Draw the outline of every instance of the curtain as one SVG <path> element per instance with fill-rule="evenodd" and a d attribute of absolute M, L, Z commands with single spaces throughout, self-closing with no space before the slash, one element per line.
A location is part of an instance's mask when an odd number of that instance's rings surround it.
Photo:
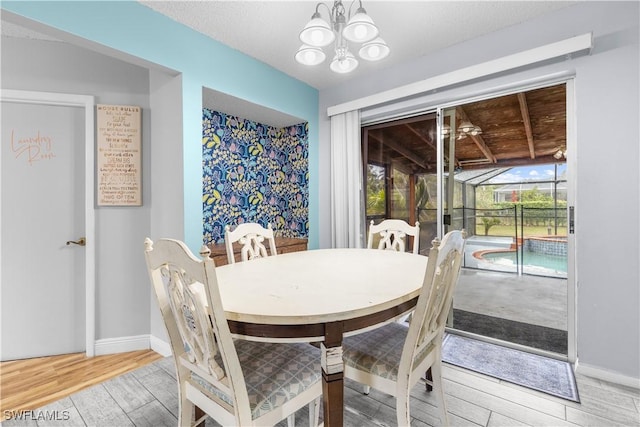
<path fill-rule="evenodd" d="M 356 110 L 336 115 L 331 117 L 331 245 L 335 248 L 361 248 L 364 240 L 363 217 L 363 180 L 361 146 L 360 111 Z"/>

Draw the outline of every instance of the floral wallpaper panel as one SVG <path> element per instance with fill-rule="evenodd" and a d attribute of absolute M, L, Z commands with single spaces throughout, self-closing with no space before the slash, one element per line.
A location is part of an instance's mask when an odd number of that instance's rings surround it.
<path fill-rule="evenodd" d="M 224 228 L 228 223 L 232 228 L 242 222 L 256 222 L 265 227 L 270 223 L 277 236 L 307 238 L 309 229 L 308 216 L 308 185 L 309 181 L 308 162 L 308 122 L 284 128 L 277 128 L 208 109 L 203 109 L 203 200 L 204 244 L 224 242 Z"/>

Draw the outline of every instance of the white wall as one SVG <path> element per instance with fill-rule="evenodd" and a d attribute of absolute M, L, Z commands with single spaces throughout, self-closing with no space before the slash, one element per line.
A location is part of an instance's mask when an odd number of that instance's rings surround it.
<path fill-rule="evenodd" d="M 10 89 L 94 95 L 97 103 L 111 104 L 138 105 L 142 107 L 143 207 L 96 207 L 96 340 L 106 340 L 150 334 L 150 286 L 144 263 L 143 250 L 143 240 L 150 232 L 151 170 L 148 152 L 152 149 L 150 131 L 149 76 L 148 70 L 64 43 L 2 37 L 2 89 Z"/>
<path fill-rule="evenodd" d="M 167 237 L 184 240 L 184 200 L 183 181 L 177 177 L 183 177 L 182 122 L 182 106 L 180 101 L 182 92 L 182 76 L 172 76 L 162 72 L 151 70 L 150 75 L 150 105 L 153 115 L 151 143 L 148 155 L 151 160 L 150 192 L 151 196 L 150 205 L 151 210 L 149 236 L 152 240 Z M 168 344 L 169 340 L 154 292 L 151 292 L 150 299 L 151 314 L 150 323 L 151 336 Z M 171 349 L 156 347 L 158 341 L 154 339 L 151 344 L 153 349 L 165 355 Z"/>
<path fill-rule="evenodd" d="M 415 105 L 433 106 L 510 86 L 517 86 L 533 80 L 550 80 L 552 75 L 575 75 L 576 92 L 577 164 L 576 262 L 578 279 L 577 338 L 579 364 L 590 374 L 608 378 L 637 381 L 640 377 L 640 288 L 639 259 L 640 224 L 639 131 L 639 6 L 639 2 L 583 2 L 531 21 L 460 44 L 397 67 L 389 68 L 320 92 L 320 170 L 325 171 L 320 186 L 320 200 L 329 200 L 329 121 L 326 115 L 327 107 L 448 72 L 593 31 L 594 48 L 590 55 L 544 63 L 445 90 L 424 94 L 414 101 Z M 320 247 L 329 247 L 329 205 L 321 203 Z"/>

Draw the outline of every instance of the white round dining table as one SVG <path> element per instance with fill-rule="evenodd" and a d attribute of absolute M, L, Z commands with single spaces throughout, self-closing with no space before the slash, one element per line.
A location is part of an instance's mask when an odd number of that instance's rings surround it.
<path fill-rule="evenodd" d="M 231 332 L 243 339 L 321 342 L 323 379 L 324 425 L 333 427 L 343 425 L 343 377 L 342 344 L 343 336 L 374 328 L 397 318 L 414 308 L 423 283 L 428 258 L 424 256 L 387 250 L 359 249 L 321 249 L 284 254 L 217 267 L 216 272 L 220 294 Z"/>

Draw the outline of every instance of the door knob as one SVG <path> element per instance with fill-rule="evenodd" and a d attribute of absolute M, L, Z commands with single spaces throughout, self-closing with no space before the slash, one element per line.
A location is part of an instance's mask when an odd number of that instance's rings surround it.
<path fill-rule="evenodd" d="M 82 237 L 76 241 L 68 241 L 67 240 L 66 245 L 75 244 L 81 246 L 85 246 L 86 244 L 86 238 L 84 237 Z"/>

